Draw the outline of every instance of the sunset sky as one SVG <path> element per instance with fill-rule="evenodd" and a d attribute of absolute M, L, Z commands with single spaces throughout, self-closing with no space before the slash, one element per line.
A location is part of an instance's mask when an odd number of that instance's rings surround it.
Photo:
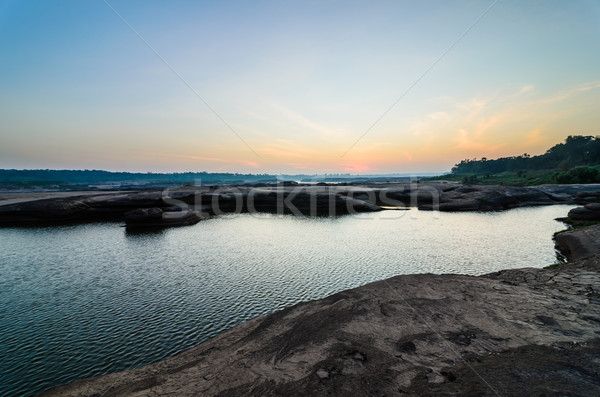
<path fill-rule="evenodd" d="M 54 1 L 0 0 L 0 168 L 102 169 L 132 171 L 213 171 L 266 173 L 408 173 L 448 171 L 460 159 L 541 153 L 570 134 L 600 135 L 600 4 L 597 0 L 541 1 L 482 0 L 474 1 L 185 1 L 60 0 Z"/>

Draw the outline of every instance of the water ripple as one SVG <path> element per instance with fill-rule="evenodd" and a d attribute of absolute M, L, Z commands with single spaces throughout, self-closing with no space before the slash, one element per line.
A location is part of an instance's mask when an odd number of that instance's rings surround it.
<path fill-rule="evenodd" d="M 52 387 L 81 378 L 132 368 L 167 358 L 248 319 L 269 313 L 300 302 L 322 297 L 335 292 L 399 274 L 432 272 L 481 274 L 509 267 L 543 266 L 555 261 L 551 234 L 564 227 L 553 218 L 565 215 L 571 207 L 556 206 L 515 210 L 491 214 L 440 214 L 436 220 L 431 212 L 405 211 L 396 219 L 387 219 L 386 211 L 371 216 L 309 219 L 284 216 L 227 216 L 202 222 L 193 227 L 168 230 L 155 234 L 130 235 L 113 223 L 26 229 L 0 228 L 0 344 L 2 359 L 0 363 L 0 396 L 30 396 Z"/>

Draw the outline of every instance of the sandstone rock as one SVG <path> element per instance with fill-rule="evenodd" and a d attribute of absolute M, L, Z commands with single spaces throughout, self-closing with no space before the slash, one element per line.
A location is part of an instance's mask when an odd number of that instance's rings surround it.
<path fill-rule="evenodd" d="M 445 382 L 446 378 L 439 373 L 434 371 L 431 372 L 426 375 L 429 384 L 430 383 L 437 384 Z"/>
<path fill-rule="evenodd" d="M 185 226 L 192 225 L 199 222 L 202 218 L 198 212 L 194 211 L 172 211 L 168 212 L 154 206 L 153 208 L 142 208 L 129 211 L 124 214 L 125 221 L 128 228 L 149 228 L 166 227 Z"/>
<path fill-rule="evenodd" d="M 207 214 L 215 214 L 253 211 L 302 215 L 335 216 L 363 212 L 381 211 L 381 206 L 398 207 L 417 207 L 424 210 L 457 211 L 495 211 L 518 207 L 559 203 L 573 203 L 600 190 L 599 185 L 557 185 L 537 187 L 483 186 L 466 186 L 442 183 L 420 183 L 402 184 L 388 183 L 382 184 L 301 186 L 293 184 L 259 187 L 246 186 L 194 187 L 156 191 L 141 191 L 106 193 L 31 201 L 8 205 L 0 205 L 0 225 L 6 225 L 115 220 L 122 220 L 125 212 L 138 208 L 160 208 L 164 210 L 178 207 L 176 212 L 185 211 L 188 207 L 201 210 Z"/>
<path fill-rule="evenodd" d="M 592 211 L 600 211 L 600 203 L 587 203 L 589 204 L 585 204 L 584 207 L 585 208 Z"/>
<path fill-rule="evenodd" d="M 596 225 L 585 228 L 560 233 L 555 236 L 555 248 L 559 251 L 570 261 L 585 258 L 600 252 L 600 225 Z"/>
<path fill-rule="evenodd" d="M 585 207 L 579 207 L 569 210 L 568 217 L 575 220 L 582 220 L 595 221 L 600 220 L 600 211 L 596 210 L 592 210 Z"/>
<path fill-rule="evenodd" d="M 316 371 L 316 375 L 320 378 L 318 379 L 324 379 L 329 377 L 329 373 L 325 370 L 324 369 L 320 369 Z"/>

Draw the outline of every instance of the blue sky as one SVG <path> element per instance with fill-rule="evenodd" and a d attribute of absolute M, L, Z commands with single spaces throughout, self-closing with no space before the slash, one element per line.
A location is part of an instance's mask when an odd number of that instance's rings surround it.
<path fill-rule="evenodd" d="M 599 135 L 600 128 L 600 3 L 596 1 L 377 1 L 202 2 L 176 1 L 20 1 L 0 2 L 0 47 L 3 53 L 0 72 L 0 168 L 61 168 L 148 171 L 220 171 L 308 173 L 317 172 L 364 172 L 368 173 L 444 171 L 463 158 L 507 156 L 528 152 L 536 155 L 571 134 Z M 367 129 L 435 62 L 435 66 L 358 142 Z M 477 21 L 473 28 L 440 60 L 441 56 Z"/>

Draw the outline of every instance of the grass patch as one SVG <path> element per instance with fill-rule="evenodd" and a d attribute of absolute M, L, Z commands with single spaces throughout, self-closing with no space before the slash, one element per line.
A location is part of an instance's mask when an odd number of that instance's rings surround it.
<path fill-rule="evenodd" d="M 582 220 L 575 220 L 568 217 L 564 217 L 560 218 L 556 218 L 555 220 L 565 223 L 569 228 L 554 233 L 553 236 L 566 232 L 570 231 L 584 228 L 595 225 L 600 224 L 600 221 Z"/>
<path fill-rule="evenodd" d="M 564 265 L 568 263 L 566 262 L 558 262 L 544 267 L 543 269 L 551 269 L 559 267 Z"/>

